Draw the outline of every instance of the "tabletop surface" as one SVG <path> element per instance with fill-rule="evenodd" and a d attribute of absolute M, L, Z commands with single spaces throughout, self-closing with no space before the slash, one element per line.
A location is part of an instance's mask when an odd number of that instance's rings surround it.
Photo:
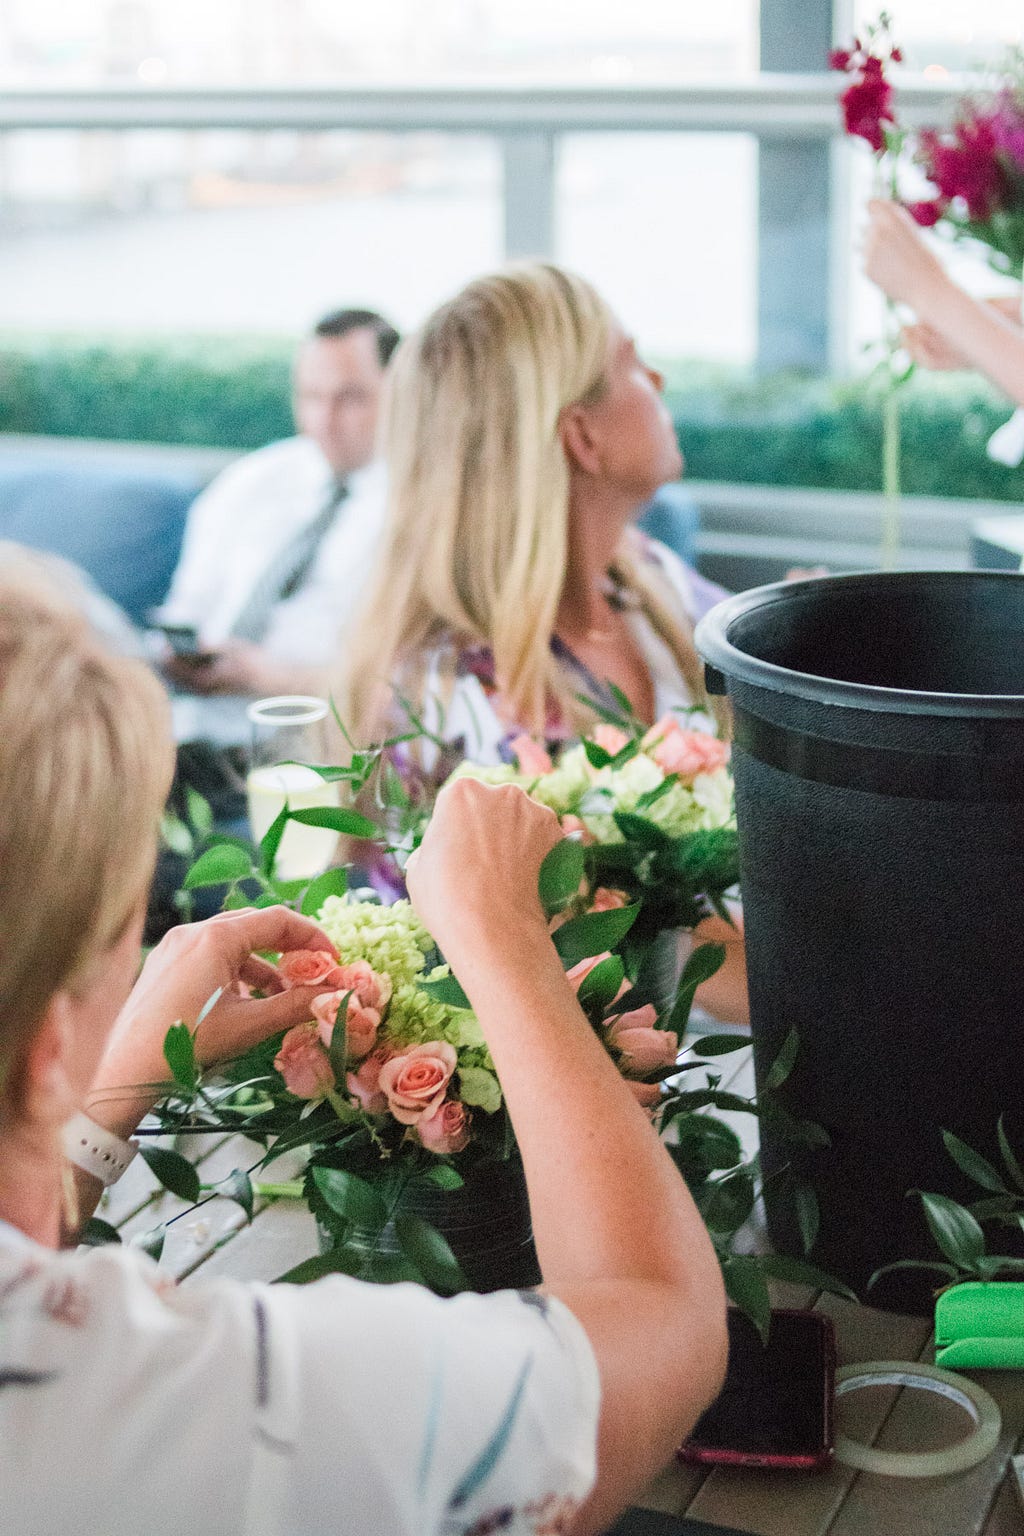
<path fill-rule="evenodd" d="M 813 1473 L 773 1473 L 668 1466 L 636 1501 L 663 1512 L 767 1536 L 1024 1536 L 1024 1517 L 1007 1471 L 1008 1458 L 1024 1447 L 1024 1371 L 969 1372 L 998 1402 L 1004 1423 L 997 1447 L 987 1459 L 964 1474 L 911 1481 L 857 1472 L 837 1464 Z M 238 1204 L 217 1196 L 197 1209 L 160 1190 L 140 1157 L 106 1196 L 98 1214 L 118 1227 L 124 1241 L 170 1221 L 160 1266 L 185 1284 L 208 1275 L 270 1282 L 316 1251 L 315 1226 L 303 1203 L 292 1200 L 257 1200 L 251 1224 Z M 772 1286 L 776 1305 L 814 1307 L 834 1321 L 839 1365 L 868 1360 L 933 1361 L 930 1321 L 880 1311 L 790 1284 Z M 891 1449 L 921 1450 L 947 1444 L 965 1432 L 964 1414 L 930 1394 L 878 1387 L 843 1400 L 840 1424 L 851 1438 Z M 262 1149 L 237 1137 L 192 1137 L 182 1149 L 194 1157 L 205 1185 L 257 1161 Z M 749 1048 L 730 1057 L 729 1082 L 741 1092 L 750 1089 L 752 1069 Z M 749 1146 L 751 1118 L 736 1116 L 735 1126 Z M 260 1175 L 267 1179 L 291 1177 L 295 1164 Z"/>

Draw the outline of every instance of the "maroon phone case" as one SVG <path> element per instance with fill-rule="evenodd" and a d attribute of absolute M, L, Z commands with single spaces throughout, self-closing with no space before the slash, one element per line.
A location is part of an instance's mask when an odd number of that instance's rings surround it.
<path fill-rule="evenodd" d="M 772 1319 L 786 1317 L 811 1319 L 820 1336 L 821 1350 L 824 1366 L 820 1380 L 822 1440 L 819 1445 L 801 1452 L 777 1453 L 766 1451 L 742 1451 L 723 1446 L 694 1445 L 688 1439 L 676 1451 L 677 1459 L 687 1463 L 706 1465 L 785 1470 L 815 1470 L 828 1464 L 833 1453 L 836 1356 L 834 1326 L 827 1316 L 801 1309 L 781 1308 L 772 1310 Z"/>

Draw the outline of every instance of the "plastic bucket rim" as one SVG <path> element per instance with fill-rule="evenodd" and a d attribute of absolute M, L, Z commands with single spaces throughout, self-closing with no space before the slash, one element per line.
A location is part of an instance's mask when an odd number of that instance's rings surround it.
<path fill-rule="evenodd" d="M 1021 582 L 1022 573 L 1002 571 L 965 571 L 921 569 L 892 572 L 864 571 L 767 584 L 741 592 L 720 602 L 699 620 L 694 631 L 695 645 L 703 660 L 729 678 L 773 692 L 845 708 L 886 713 L 956 717 L 1024 718 L 1024 694 L 976 694 L 929 692 L 864 684 L 798 671 L 755 657 L 737 647 L 728 639 L 728 629 L 744 615 L 779 601 L 790 601 L 810 589 L 835 588 L 880 581 L 907 582 L 925 579 L 936 582 L 955 577 L 990 583 Z"/>

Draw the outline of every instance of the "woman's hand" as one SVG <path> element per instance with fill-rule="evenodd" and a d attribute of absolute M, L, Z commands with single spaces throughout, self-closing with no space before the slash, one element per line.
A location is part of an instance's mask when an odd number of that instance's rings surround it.
<path fill-rule="evenodd" d="M 882 289 L 890 299 L 908 304 L 920 314 L 926 310 L 949 282 L 941 263 L 922 238 L 918 227 L 909 213 L 897 203 L 886 199 L 873 199 L 869 204 L 870 219 L 864 243 L 864 269 L 868 278 Z"/>
<path fill-rule="evenodd" d="M 457 973 L 463 956 L 477 953 L 490 942 L 505 943 L 512 930 L 535 929 L 538 939 L 547 942 L 547 927 L 538 892 L 538 872 L 545 856 L 563 836 L 555 812 L 536 803 L 517 785 L 489 785 L 465 776 L 442 788 L 421 846 L 409 860 L 405 875 L 415 909 Z"/>
<path fill-rule="evenodd" d="M 253 951 L 324 950 L 336 954 L 329 940 L 313 922 L 282 907 L 234 912 L 171 930 L 149 956 L 107 1043 L 86 1107 L 92 1117 L 118 1135 L 128 1135 L 156 1100 L 169 1072 L 162 1048 L 167 1029 L 179 1019 L 191 1028 L 215 992 L 222 993 L 195 1031 L 197 1061 L 206 1067 L 239 1054 L 271 1035 L 310 1018 L 310 1003 L 321 987 L 288 987 L 274 967 L 258 957 Z M 249 987 L 267 995 L 248 996 Z"/>

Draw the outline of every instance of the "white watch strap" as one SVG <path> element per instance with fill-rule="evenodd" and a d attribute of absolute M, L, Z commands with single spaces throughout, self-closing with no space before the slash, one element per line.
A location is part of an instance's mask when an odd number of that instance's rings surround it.
<path fill-rule="evenodd" d="M 67 1160 L 93 1177 L 106 1187 L 118 1180 L 138 1153 L 137 1142 L 123 1140 L 97 1124 L 84 1113 L 78 1113 L 63 1127 L 62 1138 L 64 1154 Z"/>

